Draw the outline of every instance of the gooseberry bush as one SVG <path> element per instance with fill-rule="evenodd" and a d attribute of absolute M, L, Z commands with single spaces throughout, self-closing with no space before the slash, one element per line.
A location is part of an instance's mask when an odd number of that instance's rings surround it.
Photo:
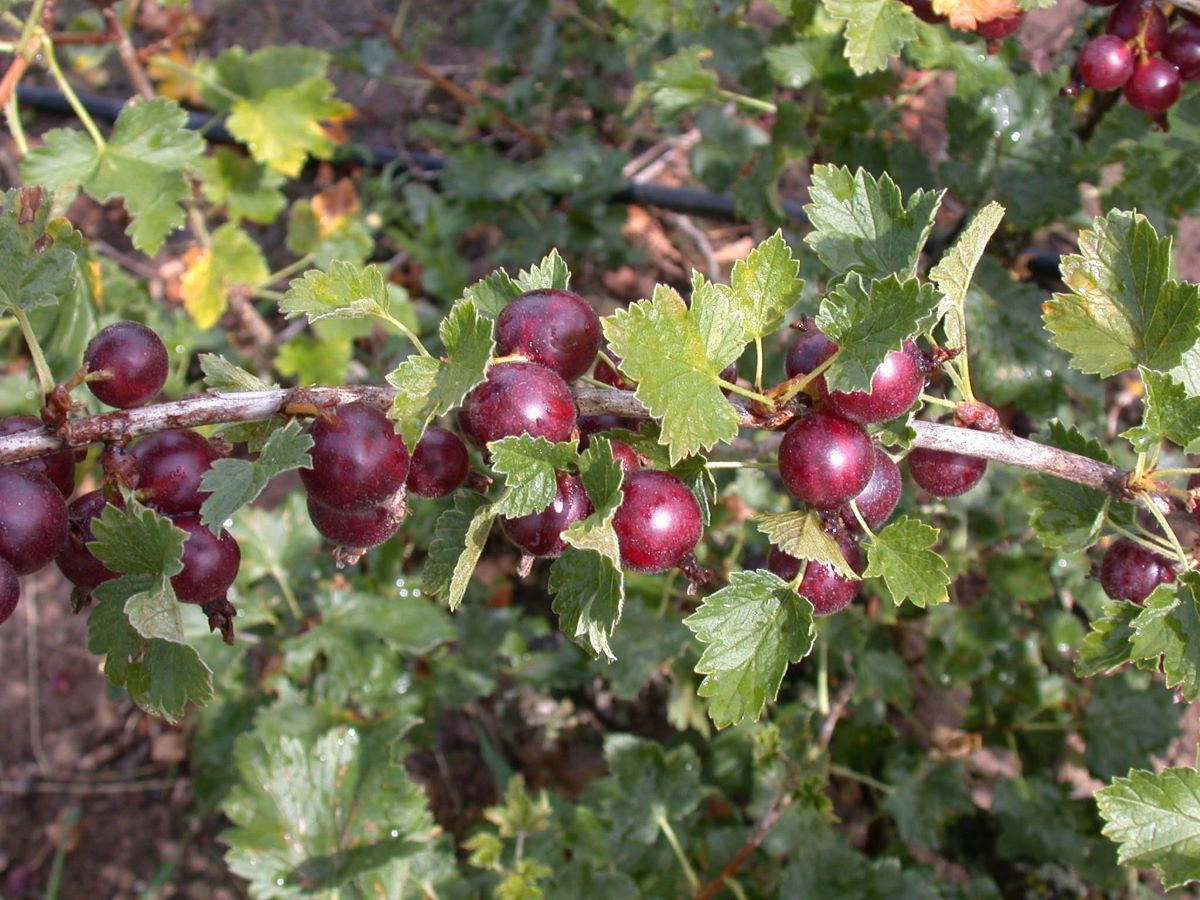
<path fill-rule="evenodd" d="M 1196 207 L 1197 47 L 1191 9 L 1135 0 L 1084 12 L 1055 71 L 1032 71 L 1016 48 L 1039 2 L 790 3 L 746 4 L 577 3 L 486 0 L 466 16 L 463 32 L 501 58 L 473 126 L 515 132 L 539 152 L 520 165 L 480 140 L 449 148 L 438 190 L 398 169 L 335 178 L 350 106 L 334 94 L 329 53 L 297 46 L 151 61 L 155 85 L 102 129 L 63 75 L 43 1 L 31 5 L 18 49 L 44 66 L 82 121 L 30 135 L 12 97 L 6 106 L 21 177 L 0 207 L 0 304 L 10 358 L 0 389 L 0 625 L 29 604 L 21 579 L 63 577 L 105 677 L 145 713 L 189 730 L 191 783 L 202 814 L 224 814 L 224 858 L 254 896 L 740 897 L 1122 895 L 1200 881 L 1200 774 L 1184 712 L 1200 694 L 1200 382 L 1200 287 L 1179 275 L 1171 235 Z M 616 120 L 690 132 L 689 168 L 754 228 L 741 250 L 616 303 L 599 274 L 643 264 L 607 202 L 622 192 Z M 939 161 L 916 152 L 904 105 L 941 74 L 952 73 Z M 83 233 L 76 197 L 120 204 L 128 249 L 119 253 Z M 523 125 L 576 103 L 597 111 L 595 130 L 548 142 Z M 488 222 L 497 231 L 486 277 L 467 278 L 459 240 Z M 235 146 L 206 147 L 178 99 L 220 114 Z M 126 269 L 137 253 L 175 267 L 165 299 Z M 416 60 L 422 39 L 398 30 L 366 49 Z M 621 101 L 595 87 L 617 58 L 635 85 Z M 98 4 L 115 40 L 123 34 L 122 8 Z M 308 160 L 323 161 L 320 190 L 304 180 Z M 799 171 L 806 204 L 784 205 Z"/>

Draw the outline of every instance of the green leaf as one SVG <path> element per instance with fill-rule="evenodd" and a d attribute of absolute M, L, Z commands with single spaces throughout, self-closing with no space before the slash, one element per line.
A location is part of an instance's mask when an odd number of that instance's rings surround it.
<path fill-rule="evenodd" d="M 1103 834 L 1119 844 L 1118 857 L 1121 864 L 1143 868 L 1154 867 L 1165 889 L 1170 890 L 1200 878 L 1200 773 L 1193 768 L 1167 768 L 1158 773 L 1140 770 L 1131 771 L 1127 777 L 1114 779 L 1111 785 L 1095 794 L 1100 813 L 1105 822 Z"/>
<path fill-rule="evenodd" d="M 560 617 L 561 631 L 594 656 L 602 655 L 610 660 L 615 659 L 608 640 L 621 618 L 624 598 L 623 572 L 615 562 L 598 551 L 568 547 L 550 568 L 548 590 L 553 596 L 552 610 Z"/>
<path fill-rule="evenodd" d="M 844 54 L 855 74 L 862 75 L 885 69 L 891 59 L 899 55 L 905 44 L 917 37 L 917 28 L 915 19 L 903 4 L 894 0 L 824 0 L 824 6 L 832 18 L 845 22 L 844 35 L 846 43 Z"/>
<path fill-rule="evenodd" d="M 992 202 L 978 212 L 939 262 L 929 272 L 929 277 L 944 297 L 941 307 L 948 344 L 953 347 L 964 347 L 966 342 L 964 305 L 976 267 L 983 256 L 987 243 L 1001 223 L 1005 210 L 999 203 Z"/>
<path fill-rule="evenodd" d="M 541 262 L 527 270 L 521 270 L 515 282 L 516 286 L 523 292 L 535 290 L 569 290 L 571 275 L 565 262 L 556 249 L 552 249 Z"/>
<path fill-rule="evenodd" d="M 454 498 L 454 507 L 443 512 L 438 518 L 422 577 L 425 590 L 445 600 L 452 611 L 457 609 L 465 594 L 468 583 L 484 547 L 496 513 L 485 497 L 470 492 L 458 492 Z"/>
<path fill-rule="evenodd" d="M 858 580 L 858 576 L 847 563 L 836 541 L 824 530 L 819 513 L 813 510 L 759 516 L 757 521 L 759 531 L 767 535 L 771 543 L 797 559 L 814 561 L 832 566 L 845 578 Z"/>
<path fill-rule="evenodd" d="M 793 89 L 798 89 L 804 87 L 813 80 L 817 73 L 820 60 L 819 51 L 814 53 L 813 44 L 809 39 L 791 44 L 782 44 L 769 47 L 763 54 L 771 75 L 781 86 Z"/>
<path fill-rule="evenodd" d="M 472 300 L 459 300 L 442 322 L 439 331 L 447 356 L 442 360 L 420 355 L 411 356 L 388 375 L 386 380 L 399 391 L 388 416 L 398 422 L 400 432 L 407 446 L 416 447 L 426 427 L 432 420 L 458 406 L 469 391 L 483 380 L 495 346 L 492 334 L 492 322 L 479 314 Z"/>
<path fill-rule="evenodd" d="M 1193 453 L 1200 449 L 1200 398 L 1189 397 L 1184 385 L 1174 379 L 1170 374 L 1155 371 L 1142 367 L 1140 372 L 1146 393 L 1143 403 L 1143 419 L 1141 424 L 1122 433 L 1121 437 L 1128 439 L 1137 452 L 1148 452 L 1163 440 L 1170 440 L 1188 453 Z"/>
<path fill-rule="evenodd" d="M 1200 577 L 1192 573 L 1185 573 L 1178 578 L 1178 589 L 1171 585 L 1160 585 L 1146 600 L 1141 611 L 1133 621 L 1132 659 L 1143 661 L 1160 657 L 1166 686 L 1177 690 L 1188 702 L 1200 698 L 1200 615 L 1195 594 Z"/>
<path fill-rule="evenodd" d="M 265 281 L 270 273 L 261 248 L 248 234 L 232 222 L 227 222 L 213 232 L 209 246 L 189 253 L 187 270 L 180 277 L 180 293 L 186 308 L 198 327 L 205 329 L 213 327 L 227 308 L 229 291 L 238 286 L 256 286 Z"/>
<path fill-rule="evenodd" d="M 390 315 L 390 298 L 381 267 L 377 265 L 361 266 L 335 259 L 326 271 L 310 270 L 303 278 L 292 281 L 279 308 L 288 319 L 303 315 L 313 322 L 328 318 L 353 319 L 373 316 L 385 318 Z"/>
<path fill-rule="evenodd" d="M 187 534 L 168 519 L 137 503 L 132 503 L 124 510 L 112 504 L 105 505 L 100 515 L 91 521 L 95 540 L 87 544 L 87 549 L 111 571 L 123 573 L 174 576 L 181 571 L 180 557 Z"/>
<path fill-rule="evenodd" d="M 76 288 L 78 271 L 75 265 L 81 237 L 64 220 L 50 222 L 50 202 L 36 189 L 6 191 L 2 197 L 3 209 L 0 213 L 0 312 L 7 308 L 27 312 L 39 307 L 57 305 L 62 298 L 70 295 Z"/>
<path fill-rule="evenodd" d="M 886 527 L 867 543 L 868 564 L 863 577 L 882 577 L 894 603 L 898 606 L 906 600 L 922 608 L 947 601 L 950 580 L 945 560 L 931 549 L 938 542 L 939 530 L 909 516 L 903 516 Z"/>
<path fill-rule="evenodd" d="M 1091 630 L 1082 640 L 1075 661 L 1075 672 L 1082 677 L 1090 677 L 1113 670 L 1130 661 L 1133 651 L 1131 640 L 1134 635 L 1132 624 L 1142 608 L 1128 601 L 1108 600 L 1103 605 L 1101 615 L 1091 621 Z"/>
<path fill-rule="evenodd" d="M 770 572 L 752 570 L 732 573 L 730 585 L 705 598 L 700 608 L 683 622 L 706 646 L 695 670 L 704 676 L 699 689 L 699 696 L 710 698 L 709 715 L 718 728 L 747 720 L 758 721 L 767 703 L 775 699 L 788 664 L 803 659 L 811 650 L 815 639 L 811 603 L 801 599 L 789 585 Z"/>
<path fill-rule="evenodd" d="M 922 284 L 914 277 L 902 282 L 895 274 L 868 282 L 857 273 L 852 273 L 822 301 L 816 320 L 818 325 L 840 347 L 836 357 L 824 374 L 829 390 L 852 391 L 869 389 L 874 373 L 889 351 L 901 349 L 904 340 L 919 331 L 932 316 L 938 301 L 938 294 L 931 285 Z"/>
<path fill-rule="evenodd" d="M 746 338 L 751 341 L 774 332 L 783 323 L 784 315 L 800 298 L 804 282 L 799 276 L 800 264 L 793 256 L 790 248 L 784 240 L 780 229 L 772 236 L 758 245 L 746 258 L 735 263 L 731 272 L 730 291 L 746 325 Z"/>
<path fill-rule="evenodd" d="M 716 72 L 703 67 L 702 61 L 712 56 L 712 51 L 704 47 L 693 46 L 683 48 L 670 57 L 654 65 L 650 79 L 638 85 L 631 99 L 628 111 L 632 111 L 649 99 L 653 105 L 655 118 L 659 123 L 668 123 L 695 106 L 717 99 L 719 86 Z"/>
<path fill-rule="evenodd" d="M 125 612 L 130 624 L 143 638 L 165 640 L 184 644 L 183 624 L 178 601 L 169 580 L 160 575 L 145 589 L 130 595 L 125 602 Z"/>
<path fill-rule="evenodd" d="M 1135 366 L 1167 371 L 1179 365 L 1185 353 L 1200 340 L 1200 290 L 1196 285 L 1171 279 L 1171 237 L 1159 238 L 1150 222 L 1142 215 L 1114 210 L 1079 235 L 1080 254 L 1064 256 L 1061 263 L 1063 279 L 1072 293 L 1056 293 L 1044 306 L 1045 327 L 1052 333 L 1055 344 L 1072 355 L 1072 365 L 1083 372 L 1108 377 Z"/>
<path fill-rule="evenodd" d="M 218 537 L 225 523 L 236 511 L 255 500 L 272 479 L 286 471 L 311 467 L 311 459 L 307 451 L 313 446 L 313 439 L 302 428 L 299 422 L 294 419 L 270 433 L 256 460 L 232 459 L 217 459 L 202 476 L 201 488 L 209 493 L 200 510 L 201 522 Z"/>
<path fill-rule="evenodd" d="M 45 134 L 42 146 L 31 150 L 22 163 L 22 178 L 29 183 L 42 184 L 54 191 L 80 188 L 103 204 L 120 196 L 132 220 L 127 230 L 136 248 L 153 257 L 169 234 L 184 223 L 183 203 L 192 193 L 186 176 L 199 166 L 205 144 L 201 135 L 186 128 L 187 114 L 177 103 L 159 97 L 150 101 L 130 103 L 121 110 L 104 149 L 98 148 L 83 132 L 58 128 Z"/>
<path fill-rule="evenodd" d="M 956 819 L 974 811 L 974 805 L 961 766 L 948 762 L 923 761 L 907 772 L 890 765 L 884 779 L 895 788 L 883 801 L 882 806 L 895 820 L 901 836 L 905 841 L 924 848 L 934 848 L 940 845 L 947 830 Z"/>
<path fill-rule="evenodd" d="M 703 797 L 700 779 L 703 767 L 695 749 L 686 742 L 668 749 L 654 741 L 626 734 L 609 734 L 604 740 L 604 754 L 609 774 L 589 785 L 585 799 L 589 808 L 598 809 L 613 829 L 613 846 L 620 847 L 627 841 L 649 846 L 661 838 L 661 821 L 680 822 L 698 807 Z"/>
<path fill-rule="evenodd" d="M 291 178 L 298 177 L 309 155 L 321 159 L 329 159 L 336 148 L 335 141 L 323 123 L 342 119 L 352 112 L 352 107 L 333 97 L 334 86 L 324 77 L 311 77 L 283 87 L 272 88 L 255 96 L 241 98 L 232 104 L 226 123 L 231 134 L 247 145 L 254 159 Z"/>
<path fill-rule="evenodd" d="M 622 487 L 624 472 L 622 465 L 613 459 L 610 441 L 603 436 L 593 436 L 586 451 L 581 455 L 578 462 L 581 479 L 594 511 L 582 520 L 571 524 L 563 533 L 564 540 L 571 546 L 581 550 L 592 550 L 604 556 L 619 570 L 620 566 L 620 555 L 618 541 L 612 526 L 612 520 L 623 499 Z"/>
<path fill-rule="evenodd" d="M 879 180 L 860 167 L 854 174 L 846 167 L 819 165 L 813 168 L 809 204 L 804 207 L 814 229 L 804 238 L 825 265 L 836 272 L 857 271 L 869 279 L 896 274 L 902 282 L 916 275 L 921 250 L 933 226 L 943 192 L 917 190 L 905 202 L 898 187 L 886 173 Z M 883 0 L 883 4 L 904 9 L 896 0 Z"/>
<path fill-rule="evenodd" d="M 1111 504 L 1109 495 L 1050 475 L 1034 474 L 1029 477 L 1029 495 L 1033 505 L 1030 514 L 1030 524 L 1044 545 L 1049 548 L 1072 552 L 1091 546 L 1098 538 Z M 1112 459 L 1098 442 L 1087 438 L 1074 428 L 1067 429 L 1061 422 L 1053 421 L 1049 426 L 1048 445 L 1110 464 Z"/>
<path fill-rule="evenodd" d="M 621 370 L 637 382 L 636 396 L 654 417 L 662 419 L 661 443 L 669 447 L 671 463 L 737 436 L 738 417 L 717 383 L 720 371 L 739 357 L 746 343 L 744 322 L 729 294 L 694 273 L 692 301 L 689 307 L 673 289 L 659 284 L 651 300 L 642 300 L 604 320 L 605 335 L 613 352 L 622 358 Z"/>
<path fill-rule="evenodd" d="M 198 359 L 204 378 L 205 389 L 216 392 L 236 392 L 269 390 L 277 386 L 229 362 L 221 355 L 210 353 L 202 353 Z"/>
<path fill-rule="evenodd" d="M 216 206 L 224 207 L 230 221 L 248 220 L 260 224 L 268 225 L 274 222 L 286 206 L 286 198 L 280 189 L 286 181 L 282 175 L 229 147 L 217 147 L 212 155 L 202 158 L 198 165 L 204 193 L 207 200 Z"/>
<path fill-rule="evenodd" d="M 1171 694 L 1140 683 L 1132 684 L 1130 677 L 1117 677 L 1097 680 L 1084 716 L 1085 763 L 1095 776 L 1105 780 L 1127 772 L 1152 756 L 1161 756 L 1179 733 L 1180 708 Z"/>
<path fill-rule="evenodd" d="M 544 511 L 553 501 L 557 493 L 557 472 L 573 466 L 578 462 L 577 440 L 566 443 L 552 443 L 541 437 L 518 435 L 501 439 L 488 445 L 488 449 L 492 456 L 492 469 L 505 476 L 504 491 L 494 505 L 496 515 L 514 518 Z"/>
<path fill-rule="evenodd" d="M 234 826 L 219 836 L 230 848 L 226 858 L 232 871 L 250 881 L 250 894 L 261 896 L 341 893 L 356 896 L 401 894 L 355 888 L 355 879 L 382 872 L 386 867 L 420 852 L 435 839 L 436 830 L 424 793 L 393 756 L 399 729 L 392 721 L 369 727 L 338 726 L 318 736 L 310 734 L 292 735 L 262 724 L 236 741 L 234 757 L 236 780 L 222 807 Z"/>
<path fill-rule="evenodd" d="M 511 300 L 520 295 L 524 289 L 502 269 L 500 269 L 465 289 L 464 298 L 473 302 L 478 310 L 484 315 L 490 318 L 495 318 Z"/>

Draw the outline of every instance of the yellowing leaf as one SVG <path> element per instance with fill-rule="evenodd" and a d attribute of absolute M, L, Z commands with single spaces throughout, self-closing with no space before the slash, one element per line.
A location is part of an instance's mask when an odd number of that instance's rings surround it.
<path fill-rule="evenodd" d="M 236 286 L 259 284 L 267 278 L 269 270 L 259 247 L 246 233 L 231 222 L 214 231 L 209 248 L 194 248 L 185 255 L 186 269 L 180 280 L 180 291 L 185 307 L 197 325 L 202 328 L 212 328 L 226 309 L 229 290 Z"/>
<path fill-rule="evenodd" d="M 192 62 L 182 50 L 176 47 L 166 53 L 151 58 L 146 66 L 147 74 L 155 81 L 156 91 L 160 96 L 183 103 L 199 106 L 204 105 L 197 89 L 198 82 L 190 73 L 193 67 Z"/>
<path fill-rule="evenodd" d="M 324 124 L 345 118 L 353 111 L 351 106 L 333 97 L 333 85 L 325 78 L 308 78 L 296 84 L 273 89 L 254 99 L 242 98 L 233 104 L 227 125 L 233 135 L 248 145 L 255 159 L 290 177 L 298 176 L 308 156 L 329 158 L 338 142 Z"/>
<path fill-rule="evenodd" d="M 1006 19 L 1016 15 L 1019 9 L 1014 0 L 933 0 L 933 9 L 938 13 L 947 17 L 952 27 L 967 31 L 974 31 L 978 24 L 998 19 Z"/>

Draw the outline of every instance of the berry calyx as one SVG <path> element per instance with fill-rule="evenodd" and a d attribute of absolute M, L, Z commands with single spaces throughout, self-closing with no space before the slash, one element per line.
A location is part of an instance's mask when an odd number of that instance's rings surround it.
<path fill-rule="evenodd" d="M 204 604 L 223 598 L 235 580 L 240 564 L 241 555 L 238 542 L 223 528 L 219 537 L 214 535 L 209 528 L 201 524 L 199 517 L 190 515 L 175 518 L 173 524 L 187 532 L 181 559 L 183 569 L 170 580 L 180 603 Z"/>
<path fill-rule="evenodd" d="M 568 547 L 561 534 L 567 527 L 591 514 L 593 508 L 579 477 L 559 471 L 556 475 L 557 488 L 555 498 L 545 510 L 525 516 L 501 519 L 502 528 L 509 539 L 526 553 L 535 557 L 557 557 Z"/>
<path fill-rule="evenodd" d="M 0 559 L 0 624 L 4 623 L 14 612 L 19 601 L 20 593 L 19 577 L 14 569 L 6 560 Z"/>
<path fill-rule="evenodd" d="M 139 406 L 154 398 L 161 390 L 167 378 L 169 362 L 165 347 L 161 339 L 148 327 L 136 322 L 123 321 L 108 326 L 95 335 L 86 347 L 84 358 L 90 376 L 86 383 L 95 397 L 107 405 L 123 409 Z"/>
<path fill-rule="evenodd" d="M 462 485 L 468 474 L 470 462 L 467 449 L 460 437 L 448 430 L 434 425 L 426 429 L 412 455 L 406 482 L 408 489 L 415 495 L 432 499 L 446 496 Z"/>
<path fill-rule="evenodd" d="M 1192 81 L 1200 79 L 1200 25 L 1186 21 L 1170 33 L 1163 51 L 1163 56 L 1177 67 L 1183 80 Z"/>
<path fill-rule="evenodd" d="M 702 521 L 699 506 L 693 494 L 677 476 L 666 472 L 643 470 L 627 474 L 622 486 L 623 500 L 613 519 L 613 526 L 617 536 L 623 567 L 635 572 L 648 573 L 664 572 L 678 565 L 696 547 L 702 532 Z"/>
<path fill-rule="evenodd" d="M 69 497 L 74 490 L 75 468 L 75 452 L 68 447 L 47 455 L 8 464 L 6 468 L 45 475 L 65 497 Z M 42 422 L 31 416 L 15 416 L 0 420 L 0 437 L 40 429 Z"/>
<path fill-rule="evenodd" d="M 397 532 L 402 519 L 387 506 L 378 506 L 359 511 L 347 511 L 330 508 L 309 494 L 307 498 L 307 507 L 310 519 L 318 532 L 333 544 L 344 547 L 366 549 L 380 545 Z"/>
<path fill-rule="evenodd" d="M 1130 540 L 1122 538 L 1114 542 L 1107 550 L 1102 558 L 1099 575 L 1102 588 L 1110 598 L 1126 600 L 1141 605 L 1157 586 L 1174 580 L 1175 574 L 1170 562 L 1164 557 Z"/>
<path fill-rule="evenodd" d="M 878 530 L 891 516 L 899 502 L 902 491 L 902 478 L 898 467 L 888 454 L 881 448 L 877 446 L 873 448 L 874 468 L 866 487 L 852 499 L 860 514 L 867 525 L 872 531 Z M 851 528 L 858 528 L 858 521 L 847 507 L 842 516 L 844 522 Z"/>
<path fill-rule="evenodd" d="M 1124 87 L 1124 97 L 1136 109 L 1151 114 L 1163 114 L 1178 100 L 1181 91 L 1182 81 L 1179 69 L 1171 63 L 1159 57 L 1150 57 L 1137 65 L 1132 75 Z"/>
<path fill-rule="evenodd" d="M 1128 43 L 1123 39 L 1111 33 L 1092 38 L 1081 49 L 1078 55 L 1077 63 L 1079 74 L 1085 83 L 1094 89 L 1106 91 L 1114 90 L 1123 86 L 1133 74 L 1135 66 L 1134 54 Z"/>
<path fill-rule="evenodd" d="M 1153 0 L 1120 0 L 1111 14 L 1106 25 L 1106 32 L 1127 41 L 1140 41 L 1142 48 L 1146 54 L 1154 54 L 1165 47 L 1168 31 L 1168 26 L 1165 15 Z"/>
<path fill-rule="evenodd" d="M 814 616 L 825 616 L 839 612 L 849 605 L 858 592 L 859 581 L 844 577 L 830 564 L 809 560 L 804 575 L 797 588 L 797 593 L 812 602 Z M 776 547 L 772 547 L 766 562 L 768 570 L 789 583 L 797 577 L 800 571 L 801 561 Z M 856 542 L 844 531 L 839 531 L 836 540 L 845 560 L 857 574 L 863 571 L 862 553 Z"/>
<path fill-rule="evenodd" d="M 939 498 L 955 497 L 965 493 L 977 485 L 986 471 L 987 461 L 980 458 L 952 452 L 921 448 L 916 448 L 908 455 L 907 462 L 910 475 L 919 486 L 932 495 Z"/>
<path fill-rule="evenodd" d="M 918 347 L 910 340 L 905 340 L 902 351 L 889 351 L 872 376 L 870 390 L 848 392 L 834 391 L 827 393 L 826 402 L 830 410 L 845 419 L 862 424 L 883 422 L 897 417 L 913 406 L 923 389 L 925 380 L 921 367 Z"/>
<path fill-rule="evenodd" d="M 218 456 L 213 447 L 204 437 L 190 430 L 171 430 L 148 435 L 133 445 L 130 452 L 137 464 L 138 481 L 137 488 L 139 496 L 145 503 L 168 515 L 197 513 L 208 493 L 200 490 L 201 478 Z"/>
<path fill-rule="evenodd" d="M 496 337 L 497 355 L 519 354 L 554 371 L 567 382 L 586 374 L 595 361 L 602 342 L 602 333 L 599 317 L 583 298 L 569 291 L 545 289 L 526 292 L 513 299 L 502 311 L 496 321 Z"/>
<path fill-rule="evenodd" d="M 331 416 L 317 419 L 309 428 L 314 444 L 310 451 L 312 467 L 300 470 L 300 478 L 309 494 L 327 506 L 344 511 L 364 511 L 384 501 L 404 485 L 410 469 L 409 452 L 393 424 L 381 411 L 361 401 L 340 405 Z"/>
<path fill-rule="evenodd" d="M 780 474 L 789 493 L 813 508 L 826 509 L 837 507 L 859 494 L 869 484 L 874 464 L 873 449 L 869 438 L 861 426 L 824 410 L 814 410 L 799 418 L 789 427 L 780 446 L 778 456 Z"/>
<path fill-rule="evenodd" d="M 65 577 L 84 592 L 90 592 L 102 583 L 117 577 L 117 573 L 111 571 L 91 553 L 86 544 L 94 540 L 92 521 L 102 513 L 107 501 L 102 490 L 95 490 L 77 497 L 68 507 L 68 536 L 56 560 L 57 566 Z"/>
<path fill-rule="evenodd" d="M 44 475 L 19 471 L 9 467 L 0 467 L 0 557 L 8 562 L 18 575 L 26 575 L 38 570 L 54 559 L 61 549 L 67 537 L 68 524 L 66 503 L 61 493 Z"/>
<path fill-rule="evenodd" d="M 479 449 L 486 450 L 487 444 L 508 436 L 527 434 L 556 442 L 569 440 L 576 427 L 576 413 L 573 395 L 563 379 L 556 373 L 541 365 L 525 362 L 509 362 L 491 366 L 484 382 L 474 388 L 466 397 L 458 413 L 458 423 L 465 438 Z"/>

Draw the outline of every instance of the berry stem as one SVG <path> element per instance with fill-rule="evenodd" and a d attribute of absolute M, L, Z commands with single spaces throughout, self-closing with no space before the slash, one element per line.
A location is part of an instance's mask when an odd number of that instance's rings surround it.
<path fill-rule="evenodd" d="M 718 378 L 717 381 L 720 386 L 727 390 L 763 404 L 769 408 L 775 408 L 775 401 L 766 395 L 740 386 L 735 383 Z"/>
<path fill-rule="evenodd" d="M 828 369 L 837 358 L 838 353 L 834 352 L 830 357 L 814 368 L 811 372 L 797 376 L 779 385 L 768 393 L 775 397 L 775 404 L 777 408 L 783 406 L 805 389 L 811 383 Z"/>
<path fill-rule="evenodd" d="M 957 408 L 958 404 L 949 400 L 922 392 L 919 396 L 920 400 L 926 403 L 952 409 Z"/>
<path fill-rule="evenodd" d="M 1176 476 L 1200 474 L 1200 468 L 1162 468 L 1160 469 L 1155 469 L 1148 475 L 1159 476 Z"/>
<path fill-rule="evenodd" d="M 1130 531 L 1117 524 L 1110 519 L 1107 524 L 1110 529 L 1119 535 L 1130 540 L 1147 549 L 1159 554 L 1174 553 L 1174 549 L 1156 535 L 1145 533 L 1141 535 Z"/>
<path fill-rule="evenodd" d="M 1167 521 L 1164 514 L 1152 500 L 1148 494 L 1143 493 L 1139 496 L 1142 503 L 1154 517 L 1169 540 L 1173 551 L 1181 564 L 1186 568 L 1190 567 L 1189 560 L 1172 528 Z"/>
<path fill-rule="evenodd" d="M 875 534 L 866 522 L 857 506 L 857 503 L 852 499 L 849 503 L 850 508 L 859 526 L 870 542 L 875 542 Z"/>

